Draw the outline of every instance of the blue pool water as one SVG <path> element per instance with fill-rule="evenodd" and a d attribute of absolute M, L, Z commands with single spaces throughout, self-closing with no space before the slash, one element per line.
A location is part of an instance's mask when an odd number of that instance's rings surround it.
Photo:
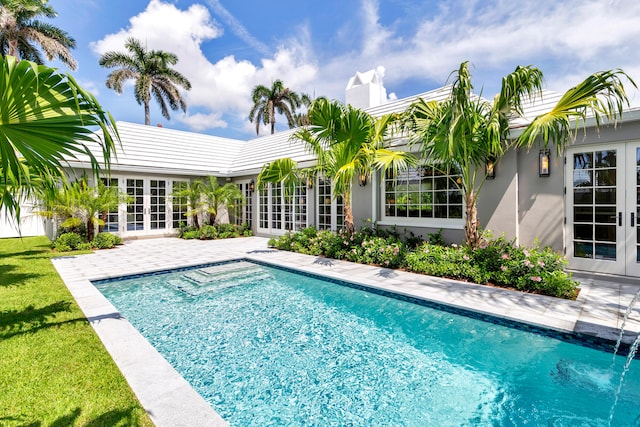
<path fill-rule="evenodd" d="M 627 373 L 611 424 L 609 414 L 625 360 L 620 356 L 613 366 L 610 353 L 519 330 L 260 265 L 241 262 L 95 284 L 120 311 L 232 426 L 513 426 L 627 426 L 640 425 L 640 374 L 636 360 Z"/>

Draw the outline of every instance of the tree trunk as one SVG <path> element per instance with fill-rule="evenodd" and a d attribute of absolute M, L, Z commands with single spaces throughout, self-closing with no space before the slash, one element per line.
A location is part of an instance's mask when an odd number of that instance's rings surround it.
<path fill-rule="evenodd" d="M 214 224 L 215 226 L 216 215 L 215 213 L 209 213 L 209 224 L 213 226 Z"/>
<path fill-rule="evenodd" d="M 18 61 L 20 60 L 18 52 L 18 41 L 17 39 L 13 39 L 8 41 L 8 46 L 7 55 L 14 56 Z"/>
<path fill-rule="evenodd" d="M 466 207 L 465 218 L 465 234 L 466 244 L 471 248 L 477 248 L 480 242 L 479 232 L 478 228 L 479 222 L 477 216 L 476 195 L 473 191 L 465 196 Z"/>
<path fill-rule="evenodd" d="M 347 234 L 351 234 L 355 232 L 355 227 L 354 223 L 352 207 L 351 202 L 351 197 L 350 190 L 343 195 L 343 199 L 345 218 L 344 222 L 345 224 L 345 230 Z"/>
<path fill-rule="evenodd" d="M 149 102 L 147 101 L 144 102 L 145 118 L 145 125 L 150 125 L 150 109 Z"/>
<path fill-rule="evenodd" d="M 90 218 L 87 222 L 87 241 L 91 242 L 93 240 L 95 227 L 92 218 Z"/>
<path fill-rule="evenodd" d="M 274 104 L 271 100 L 269 103 L 269 110 L 271 130 L 271 134 L 274 134 L 275 130 L 275 111 Z"/>

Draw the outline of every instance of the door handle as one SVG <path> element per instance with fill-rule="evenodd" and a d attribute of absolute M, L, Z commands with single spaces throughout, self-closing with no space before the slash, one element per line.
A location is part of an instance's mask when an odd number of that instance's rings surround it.
<path fill-rule="evenodd" d="M 622 226 L 622 212 L 619 212 L 618 215 L 618 222 L 619 226 Z"/>
<path fill-rule="evenodd" d="M 635 226 L 635 214 L 636 213 L 632 212 L 630 214 L 630 226 L 633 227 Z"/>

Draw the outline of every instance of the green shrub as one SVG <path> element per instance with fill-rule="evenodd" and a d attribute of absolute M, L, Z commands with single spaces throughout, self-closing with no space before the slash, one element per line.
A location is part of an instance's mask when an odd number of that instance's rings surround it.
<path fill-rule="evenodd" d="M 218 229 L 217 230 L 216 226 L 210 225 L 203 225 L 198 231 L 197 229 L 198 237 L 198 238 L 202 240 L 215 239 L 219 236 Z"/>
<path fill-rule="evenodd" d="M 102 232 L 97 234 L 94 238 L 92 242 L 93 246 L 99 249 L 109 249 L 114 247 L 122 243 L 122 240 L 117 236 L 111 233 L 106 232 Z"/>
<path fill-rule="evenodd" d="M 53 248 L 61 252 L 72 250 L 75 250 L 79 244 L 84 243 L 82 238 L 79 234 L 70 232 L 68 233 L 64 233 L 58 236 L 58 237 L 53 244 Z"/>
<path fill-rule="evenodd" d="M 183 232 L 181 237 L 184 239 L 197 239 L 199 238 L 199 234 L 198 230 L 191 230 Z"/>
<path fill-rule="evenodd" d="M 80 236 L 86 236 L 87 232 L 86 225 L 80 218 L 70 217 L 61 223 L 57 231 L 58 237 L 63 234 L 70 233 L 74 233 Z"/>
<path fill-rule="evenodd" d="M 69 246 L 63 243 L 54 243 L 54 245 L 53 247 L 56 251 L 61 252 L 67 252 L 72 251 L 72 248 Z"/>
<path fill-rule="evenodd" d="M 452 245 L 444 246 L 441 232 L 429 235 L 430 241 L 424 243 L 413 250 L 409 250 L 415 237 L 402 236 L 395 230 L 380 230 L 373 226 L 368 226 L 350 235 L 341 230 L 337 233 L 325 230 L 320 232 L 311 227 L 295 233 L 290 233 L 269 240 L 269 247 L 313 255 L 321 255 L 336 259 L 345 259 L 355 262 L 380 265 L 384 267 L 396 268 L 404 266 L 410 271 L 435 276 L 469 281 L 481 284 L 489 284 L 559 297 L 574 298 L 576 294 L 577 284 L 563 269 L 567 265 L 564 257 L 549 248 L 540 248 L 536 245 L 531 248 L 521 248 L 502 238 L 489 241 L 483 241 L 479 248 L 472 250 L 465 246 Z"/>
<path fill-rule="evenodd" d="M 84 243 L 81 243 L 76 246 L 76 250 L 86 251 L 88 250 L 92 250 L 93 248 L 93 247 L 92 243 L 86 242 L 82 242 Z"/>
<path fill-rule="evenodd" d="M 244 226 L 239 226 L 235 224 L 226 223 L 217 225 L 218 229 L 218 238 L 223 238 L 221 239 L 240 237 L 244 232 Z"/>

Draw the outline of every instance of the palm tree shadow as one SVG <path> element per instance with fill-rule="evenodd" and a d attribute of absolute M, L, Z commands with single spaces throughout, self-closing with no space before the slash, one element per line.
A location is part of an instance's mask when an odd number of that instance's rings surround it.
<path fill-rule="evenodd" d="M 6 287 L 15 286 L 23 284 L 27 280 L 36 278 L 42 276 L 41 274 L 33 273 L 12 273 L 12 271 L 16 269 L 16 265 L 7 264 L 5 265 L 0 265 L 0 287 Z"/>
<path fill-rule="evenodd" d="M 36 308 L 32 305 L 28 306 L 22 310 L 8 310 L 0 312 L 0 339 L 7 339 L 17 335 L 28 333 L 32 333 L 45 328 L 55 326 L 60 326 L 64 324 L 87 320 L 83 318 L 72 319 L 63 321 L 55 321 L 55 316 L 60 313 L 65 312 L 70 312 L 71 303 L 67 301 L 60 301 L 43 307 Z"/>
<path fill-rule="evenodd" d="M 144 411 L 140 408 L 130 407 L 125 409 L 116 409 L 108 411 L 82 424 L 85 427 L 100 427 L 117 425 L 140 426 L 140 416 Z M 47 426 L 50 427 L 65 427 L 78 425 L 77 421 L 82 412 L 82 408 L 78 407 L 69 413 L 61 416 Z M 34 421 L 18 425 L 21 427 L 39 427 L 43 426 L 43 421 Z M 7 416 L 5 417 L 0 417 L 0 424 L 4 421 L 14 422 L 19 420 L 23 417 Z"/>

